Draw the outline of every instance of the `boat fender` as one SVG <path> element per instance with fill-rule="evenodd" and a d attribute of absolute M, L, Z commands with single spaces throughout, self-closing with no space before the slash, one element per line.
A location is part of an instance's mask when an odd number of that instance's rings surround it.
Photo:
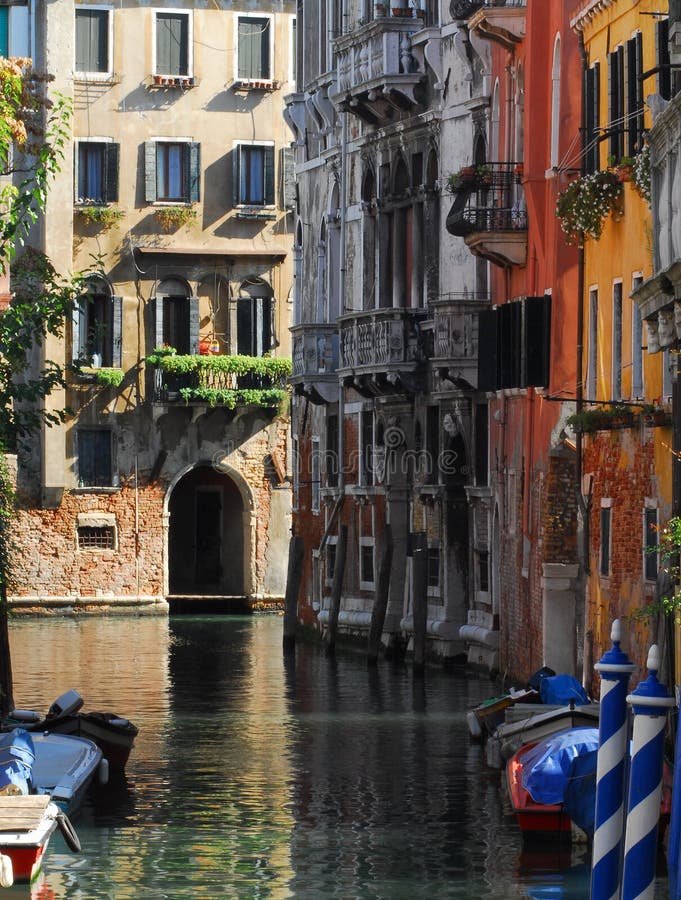
<path fill-rule="evenodd" d="M 61 812 L 56 816 L 57 823 L 60 831 L 68 848 L 73 852 L 80 852 L 81 848 L 81 843 L 68 817 L 65 813 Z"/>
<path fill-rule="evenodd" d="M 0 886 L 4 888 L 12 887 L 14 881 L 12 861 L 8 855 L 0 854 Z"/>
<path fill-rule="evenodd" d="M 100 785 L 104 785 L 108 784 L 109 778 L 109 761 L 105 758 L 101 758 L 98 769 L 98 780 Z"/>
<path fill-rule="evenodd" d="M 15 709 L 10 712 L 9 716 L 12 720 L 24 723 L 32 724 L 41 721 L 40 715 L 35 710 L 21 709 Z"/>

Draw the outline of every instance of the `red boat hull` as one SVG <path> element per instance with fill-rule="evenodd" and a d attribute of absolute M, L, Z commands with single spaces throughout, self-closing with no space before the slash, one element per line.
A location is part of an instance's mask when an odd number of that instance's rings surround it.
<path fill-rule="evenodd" d="M 572 831 L 572 822 L 568 815 L 564 812 L 561 804 L 553 805 L 544 805 L 536 803 L 522 785 L 521 779 L 523 767 L 522 757 L 533 744 L 524 746 L 511 757 L 507 764 L 506 773 L 510 801 L 523 835 L 534 838 L 564 836 L 570 836 Z"/>
<path fill-rule="evenodd" d="M 43 845 L 39 846 L 22 848 L 5 846 L 0 843 L 0 852 L 5 855 L 10 857 L 12 864 L 14 882 L 31 882 L 37 877 L 42 867 L 42 860 L 48 841 L 45 841 Z"/>

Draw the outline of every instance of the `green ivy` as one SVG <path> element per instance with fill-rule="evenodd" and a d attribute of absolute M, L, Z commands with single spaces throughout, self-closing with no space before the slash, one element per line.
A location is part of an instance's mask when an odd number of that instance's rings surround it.
<path fill-rule="evenodd" d="M 234 409 L 238 406 L 248 405 L 266 408 L 279 407 L 286 401 L 287 393 L 284 389 L 253 389 L 243 390 L 200 388 L 180 388 L 179 393 L 185 402 L 203 402 L 212 407 L 223 406 L 229 409 Z"/>
<path fill-rule="evenodd" d="M 95 379 L 98 384 L 113 387 L 118 387 L 122 383 L 124 376 L 123 370 L 119 368 L 100 368 L 95 371 Z"/>
<path fill-rule="evenodd" d="M 147 364 L 159 368 L 167 374 L 180 375 L 192 373 L 209 372 L 230 373 L 239 376 L 254 375 L 263 377 L 275 382 L 290 376 L 292 369 L 291 358 L 255 357 L 240 355 L 178 355 L 173 348 L 156 348 L 146 359 Z"/>

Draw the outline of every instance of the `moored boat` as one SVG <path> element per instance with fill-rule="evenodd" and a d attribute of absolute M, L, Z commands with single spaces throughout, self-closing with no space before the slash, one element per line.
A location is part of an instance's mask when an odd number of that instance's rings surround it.
<path fill-rule="evenodd" d="M 0 795 L 0 882 L 4 888 L 18 882 L 32 882 L 38 876 L 49 841 L 55 829 L 59 828 L 69 848 L 77 852 L 80 848 L 80 843 L 68 819 L 51 799 L 49 795 Z"/>
<path fill-rule="evenodd" d="M 63 812 L 71 813 L 78 809 L 91 782 L 96 776 L 102 784 L 108 779 L 108 765 L 100 749 L 91 741 L 73 736 L 48 733 L 31 735 L 35 751 L 35 759 L 31 775 L 32 789 L 39 794 L 49 795 Z"/>

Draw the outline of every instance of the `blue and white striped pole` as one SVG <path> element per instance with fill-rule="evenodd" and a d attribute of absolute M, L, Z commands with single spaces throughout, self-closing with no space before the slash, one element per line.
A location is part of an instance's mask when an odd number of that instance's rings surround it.
<path fill-rule="evenodd" d="M 668 852 L 668 867 L 670 888 L 669 895 L 672 900 L 681 900 L 681 765 L 681 713 L 677 711 L 677 727 L 674 764 L 674 774 L 672 792 L 671 816 L 669 829 Z"/>
<path fill-rule="evenodd" d="M 623 838 L 627 741 L 627 707 L 626 698 L 629 678 L 635 667 L 626 654 L 620 649 L 621 633 L 620 620 L 614 620 L 611 631 L 612 647 L 594 667 L 601 677 L 599 729 L 599 747 L 597 759 L 595 823 L 592 857 L 591 886 L 591 900 L 615 900 L 619 897 L 621 857 Z"/>
<path fill-rule="evenodd" d="M 628 811 L 626 827 L 622 884 L 622 900 L 653 900 L 657 849 L 657 835 L 661 802 L 665 727 L 669 708 L 676 702 L 657 678 L 660 662 L 660 654 L 657 645 L 651 645 L 647 662 L 649 676 L 626 698 L 634 713 L 631 766 L 630 770 Z"/>

